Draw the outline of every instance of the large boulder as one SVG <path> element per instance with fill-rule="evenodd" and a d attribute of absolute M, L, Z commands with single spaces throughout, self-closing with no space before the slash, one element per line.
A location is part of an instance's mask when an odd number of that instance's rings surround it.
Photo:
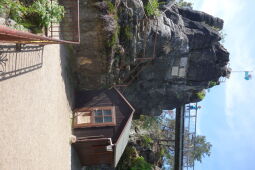
<path fill-rule="evenodd" d="M 163 109 L 172 109 L 186 103 L 195 102 L 202 100 L 200 93 L 205 89 L 215 85 L 219 84 L 219 78 L 228 76 L 229 72 L 227 66 L 229 59 L 229 54 L 225 48 L 220 44 L 221 37 L 219 31 L 223 26 L 223 20 L 214 17 L 205 13 L 189 9 L 179 8 L 174 5 L 159 16 L 148 21 L 146 34 L 147 39 L 137 38 L 137 57 L 154 58 L 147 61 L 141 60 L 145 63 L 141 68 L 136 75 L 132 75 L 134 78 L 129 86 L 125 89 L 125 94 L 130 102 L 136 109 L 138 114 L 160 115 Z M 137 34 L 144 34 L 143 31 Z M 146 41 L 146 46 L 144 45 Z"/>
<path fill-rule="evenodd" d="M 223 27 L 223 20 L 212 16 L 203 12 L 195 11 L 188 8 L 180 8 L 174 4 L 166 9 L 163 4 L 160 8 L 160 14 L 156 16 L 147 16 L 144 7 L 147 1 L 143 0 L 85 0 L 80 3 L 81 11 L 80 15 L 81 27 L 81 45 L 75 48 L 76 64 L 75 70 L 77 77 L 79 89 L 94 89 L 104 87 L 107 80 L 109 85 L 120 84 L 128 85 L 125 89 L 124 94 L 139 114 L 159 115 L 163 109 L 172 109 L 186 103 L 201 101 L 203 96 L 201 94 L 203 90 L 218 84 L 221 77 L 228 77 L 230 73 L 227 67 L 229 60 L 229 52 L 220 44 L 221 36 L 219 32 Z"/>

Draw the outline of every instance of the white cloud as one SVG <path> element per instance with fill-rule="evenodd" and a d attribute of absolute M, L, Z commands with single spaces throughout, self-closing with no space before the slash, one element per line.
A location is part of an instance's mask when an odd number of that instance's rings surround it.
<path fill-rule="evenodd" d="M 243 111 L 239 108 L 242 108 L 244 112 L 249 112 L 247 108 L 252 108 L 255 100 L 255 90 L 251 87 L 255 87 L 255 83 L 254 79 L 248 81 L 244 80 L 244 73 L 238 73 L 233 71 L 241 71 L 243 70 L 247 71 L 254 70 L 255 66 L 255 61 L 252 55 L 253 49 L 247 44 L 252 42 L 248 41 L 249 37 L 247 35 L 243 35 L 233 31 L 230 36 L 235 38 L 231 39 L 231 43 L 228 43 L 228 47 L 230 50 L 231 58 L 230 62 L 232 70 L 233 70 L 232 74 L 230 78 L 226 83 L 226 92 L 225 90 L 226 98 L 226 106 L 225 111 L 227 116 L 227 120 L 230 126 L 233 127 L 233 117 L 237 117 L 244 116 L 244 113 L 237 113 Z"/>
<path fill-rule="evenodd" d="M 186 0 L 194 4 L 194 8 L 212 15 L 224 19 L 225 22 L 235 19 L 235 14 L 238 13 L 243 10 L 245 6 L 245 2 L 242 0 Z"/>
<path fill-rule="evenodd" d="M 227 126 L 219 123 L 213 127 L 206 127 L 210 130 L 208 136 L 211 136 L 215 150 L 212 156 L 215 154 L 214 165 L 211 165 L 213 169 L 219 169 L 214 167 L 215 164 L 220 165 L 220 169 L 229 169 L 233 169 L 231 161 L 237 162 L 236 163 L 233 168 L 241 169 L 237 167 L 243 165 L 242 169 L 252 169 L 253 165 L 241 160 L 246 160 L 253 156 L 255 148 L 253 145 L 255 141 L 254 131 L 255 127 L 255 79 L 255 72 L 253 72 L 254 79 L 248 81 L 244 80 L 244 73 L 232 73 L 230 79 L 226 81 L 225 88 L 225 100 L 225 114 L 217 117 L 219 119 L 224 122 L 227 121 Z M 189 0 L 197 4 L 198 9 L 220 18 L 224 19 L 224 30 L 227 34 L 224 45 L 230 53 L 230 65 L 233 70 L 255 70 L 255 50 L 254 46 L 255 42 L 253 35 L 255 23 L 252 17 L 255 13 L 253 7 L 254 1 L 232 0 Z M 223 97 L 215 95 L 215 99 Z M 205 121 L 205 118 L 200 121 Z"/>
<path fill-rule="evenodd" d="M 255 62 L 253 56 L 252 58 L 253 53 L 252 48 L 249 44 L 250 35 L 247 34 L 250 27 L 252 27 L 252 22 L 248 22 L 244 25 L 245 6 L 245 1 L 241 0 L 203 0 L 199 1 L 200 7 L 199 9 L 210 14 L 224 19 L 224 27 L 227 34 L 225 46 L 230 52 L 230 63 L 233 70 L 254 70 L 255 66 Z M 252 105 L 250 106 L 250 99 L 255 100 L 255 89 L 253 92 L 250 87 L 255 87 L 255 80 L 247 81 L 243 79 L 245 73 L 232 73 L 231 77 L 226 83 L 226 89 L 225 93 L 226 97 L 226 105 L 225 110 L 227 121 L 229 126 L 233 128 L 236 123 L 234 118 L 236 117 L 244 116 L 242 114 L 237 112 L 242 110 L 236 108 L 249 107 L 253 107 Z M 245 123 L 246 119 L 242 117 L 240 120 L 245 119 L 242 123 Z M 243 109 L 244 112 L 247 109 Z"/>

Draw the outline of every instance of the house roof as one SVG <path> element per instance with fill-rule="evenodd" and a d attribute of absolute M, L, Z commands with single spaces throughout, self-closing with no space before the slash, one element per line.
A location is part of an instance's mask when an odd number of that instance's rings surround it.
<path fill-rule="evenodd" d="M 116 167 L 124 151 L 129 139 L 129 134 L 132 122 L 133 115 L 135 111 L 135 110 L 132 106 L 127 100 L 120 92 L 118 89 L 114 88 L 124 100 L 129 106 L 132 110 L 132 112 L 125 125 L 119 137 L 118 138 L 117 142 L 115 144 L 114 162 L 114 167 Z"/>

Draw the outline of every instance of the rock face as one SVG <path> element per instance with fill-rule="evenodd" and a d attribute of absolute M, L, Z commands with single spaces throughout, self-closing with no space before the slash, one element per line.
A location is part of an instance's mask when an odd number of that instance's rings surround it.
<path fill-rule="evenodd" d="M 80 21 L 81 43 L 79 46 L 74 46 L 74 54 L 76 58 L 75 72 L 77 76 L 78 86 L 79 89 L 96 89 L 102 87 L 101 85 L 105 83 L 105 75 L 107 74 L 111 56 L 111 48 L 108 47 L 109 41 L 113 33 L 117 26 L 113 16 L 108 13 L 107 10 L 109 8 L 106 1 L 94 0 L 84 0 L 80 2 Z"/>
<path fill-rule="evenodd" d="M 162 5 L 158 16 L 154 16 L 146 17 L 144 7 L 146 1 L 136 0 L 123 0 L 114 2 L 118 10 L 118 20 L 119 30 L 117 43 L 111 48 L 110 61 L 105 58 L 103 50 L 101 43 L 107 39 L 106 34 L 102 32 L 104 26 L 102 19 L 98 24 L 98 18 L 102 18 L 102 12 L 95 14 L 88 14 L 81 17 L 82 27 L 82 43 L 78 49 L 77 55 L 79 62 L 77 71 L 80 83 L 80 87 L 92 88 L 86 84 L 94 79 L 100 79 L 105 73 L 106 69 L 100 72 L 93 69 L 98 68 L 102 68 L 101 64 L 108 61 L 108 71 L 114 78 L 116 84 L 127 84 L 124 94 L 135 108 L 139 114 L 159 115 L 163 109 L 172 109 L 180 105 L 187 103 L 200 101 L 203 98 L 199 95 L 202 90 L 218 84 L 221 77 L 227 77 L 230 73 L 227 67 L 229 59 L 229 54 L 225 48 L 220 44 L 221 36 L 219 32 L 223 27 L 223 20 L 204 13 L 186 8 L 180 8 L 175 5 L 166 8 Z M 93 60 L 91 63 L 85 62 L 81 62 L 87 58 Z M 92 5 L 92 0 L 85 0 L 85 1 Z M 87 24 L 89 19 L 91 24 Z M 90 70 L 85 72 L 83 70 Z"/>
<path fill-rule="evenodd" d="M 229 60 L 229 54 L 219 42 L 221 37 L 218 31 L 222 29 L 223 25 L 223 20 L 214 17 L 205 13 L 183 8 L 179 8 L 174 5 L 168 10 L 154 19 L 149 19 L 146 33 L 148 38 L 147 40 L 137 38 L 137 44 L 143 44 L 146 40 L 146 52 L 143 57 L 148 58 L 153 57 L 143 68 L 132 83 L 127 87 L 125 95 L 134 106 L 139 114 L 160 115 L 163 109 L 172 109 L 180 105 L 187 103 L 200 101 L 199 93 L 204 89 L 208 88 L 213 84 L 219 84 L 219 78 L 228 76 L 229 72 L 226 66 Z M 137 46 L 137 55 L 144 50 L 144 46 Z M 140 31 L 138 34 L 142 34 Z"/>

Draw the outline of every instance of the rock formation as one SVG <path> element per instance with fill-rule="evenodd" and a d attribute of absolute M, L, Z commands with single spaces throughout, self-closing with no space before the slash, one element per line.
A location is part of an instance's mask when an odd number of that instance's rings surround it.
<path fill-rule="evenodd" d="M 229 54 L 225 48 L 220 44 L 221 36 L 219 32 L 223 27 L 223 20 L 202 12 L 196 11 L 189 8 L 181 8 L 174 4 L 170 6 L 161 5 L 160 10 L 156 16 L 150 16 L 146 15 L 145 5 L 147 4 L 147 0 L 119 0 L 114 1 L 106 0 L 102 1 L 96 0 L 84 0 L 81 4 L 81 44 L 76 50 L 75 56 L 77 57 L 76 73 L 78 77 L 78 89 L 84 88 L 86 89 L 106 87 L 104 85 L 123 84 L 128 85 L 125 89 L 124 94 L 135 108 L 138 114 L 159 115 L 163 109 L 172 109 L 183 104 L 202 100 L 204 90 L 220 83 L 219 79 L 222 77 L 227 77 L 230 73 L 227 67 L 229 59 Z"/>

